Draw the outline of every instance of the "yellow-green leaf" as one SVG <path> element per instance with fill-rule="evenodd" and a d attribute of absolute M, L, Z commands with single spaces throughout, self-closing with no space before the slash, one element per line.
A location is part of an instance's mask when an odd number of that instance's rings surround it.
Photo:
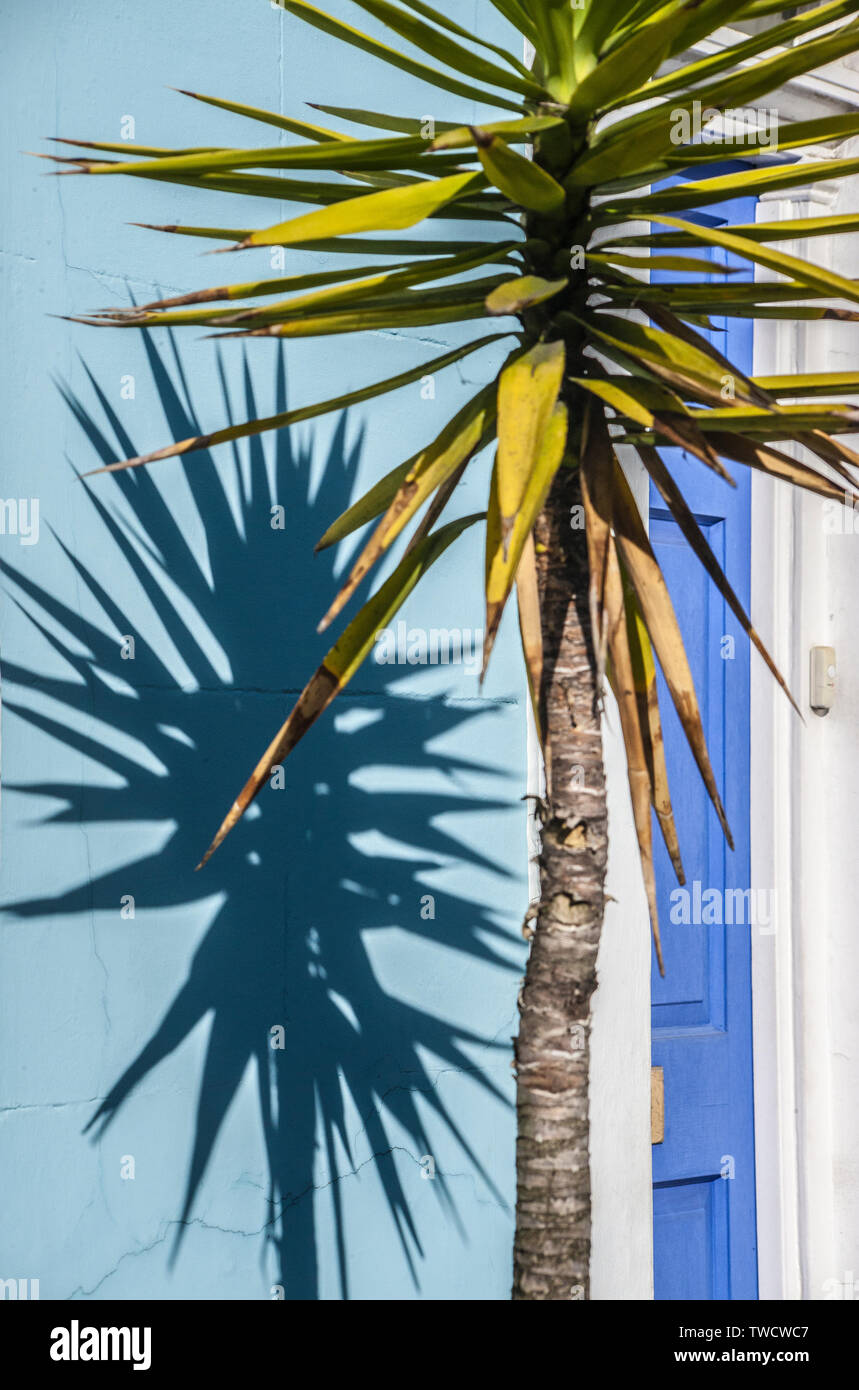
<path fill-rule="evenodd" d="M 468 40 L 469 44 L 477 44 L 501 58 L 523 76 L 530 78 L 531 74 L 521 61 L 507 50 L 477 35 L 471 30 L 462 27 L 449 17 L 420 0 L 403 0 L 404 3 L 427 19 L 455 34 Z"/>
<path fill-rule="evenodd" d="M 489 313 L 495 316 L 517 314 L 528 308 L 552 298 L 568 285 L 568 279 L 549 281 L 536 276 L 524 275 L 505 282 L 497 287 L 486 297 L 485 304 Z"/>
<path fill-rule="evenodd" d="M 408 57 L 397 49 L 376 40 L 302 0 L 276 0 L 281 7 L 317 28 L 388 63 L 433 86 L 490 106 L 495 105 L 517 110 L 523 109 L 520 104 L 501 94 L 483 89 L 461 81 L 436 68 Z"/>
<path fill-rule="evenodd" d="M 192 436 L 153 452 L 113 463 L 80 475 L 86 477 L 97 473 L 117 471 L 184 454 L 289 426 L 339 409 L 343 409 L 417 381 L 427 374 L 434 373 L 489 344 L 502 340 L 505 334 L 492 334 L 481 338 L 397 375 L 327 400 L 311 405 L 282 412 L 272 416 L 246 422 L 202 435 Z"/>
<path fill-rule="evenodd" d="M 647 628 L 683 729 L 729 845 L 733 848 L 733 842 L 709 758 L 692 676 L 673 606 L 664 577 L 646 533 L 633 496 L 619 464 L 615 461 L 613 480 L 613 519 L 618 549 L 639 601 Z"/>
<path fill-rule="evenodd" d="M 565 364 L 565 346 L 561 339 L 545 344 L 539 344 L 517 357 L 502 370 L 498 386 L 498 427 L 499 443 L 497 463 L 498 497 L 503 548 L 505 555 L 517 512 L 536 462 L 542 442 L 560 392 Z"/>
<path fill-rule="evenodd" d="M 742 238 L 716 227 L 707 227 L 662 215 L 651 220 L 687 233 L 704 243 L 722 247 L 756 263 L 789 276 L 795 280 L 832 296 L 859 302 L 859 283 L 807 261 Z M 753 300 L 756 286 L 749 284 L 748 297 Z M 739 290 L 740 285 L 731 288 Z"/>
<path fill-rule="evenodd" d="M 405 13 L 386 0 L 354 0 L 358 5 L 402 37 L 429 55 L 457 71 L 489 85 L 512 91 L 537 102 L 548 94 L 532 77 L 508 71 L 473 51 L 473 38 L 469 47 L 464 47 L 422 20 Z"/>
<path fill-rule="evenodd" d="M 859 375 L 855 372 L 820 373 L 765 376 L 754 376 L 756 386 L 777 398 L 829 396 L 859 393 Z"/>
<path fill-rule="evenodd" d="M 701 562 L 712 581 L 798 714 L 799 709 L 785 681 L 758 634 L 700 528 L 692 510 L 686 501 L 681 490 L 656 450 L 642 446 L 638 452 L 660 494 L 693 552 Z"/>
<path fill-rule="evenodd" d="M 495 414 L 494 383 L 484 388 L 451 419 L 433 443 L 419 453 L 381 520 L 350 569 L 349 575 L 318 626 L 319 631 L 325 630 L 340 612 L 370 569 L 387 550 L 427 498 L 466 460 L 485 444 L 494 425 Z"/>
<path fill-rule="evenodd" d="M 269 124 L 314 141 L 351 141 L 353 137 L 260 108 L 183 89 L 178 89 L 182 94 L 194 99 L 254 120 Z"/>
<path fill-rule="evenodd" d="M 472 128 L 482 166 L 489 181 L 514 202 L 529 210 L 546 213 L 556 212 L 564 206 L 566 196 L 563 189 L 552 176 L 535 163 L 516 152 L 501 139 L 481 129 Z"/>
<path fill-rule="evenodd" d="M 666 17 L 643 32 L 634 34 L 600 62 L 577 87 L 570 103 L 571 112 L 579 117 L 588 115 L 604 107 L 616 104 L 619 94 L 630 92 L 654 73 L 669 50 L 672 40 L 687 22 L 685 9 Z"/>
<path fill-rule="evenodd" d="M 608 546 L 607 581 L 606 585 L 607 641 L 611 682 L 617 701 L 627 762 L 627 771 L 634 820 L 655 951 L 660 975 L 665 974 L 660 935 L 653 855 L 651 810 L 653 791 L 639 712 L 638 696 L 630 649 L 620 565 L 614 543 Z"/>
<path fill-rule="evenodd" d="M 480 128 L 481 134 L 495 136 L 509 144 L 522 143 L 529 137 L 562 124 L 561 118 L 552 116 L 530 116 L 487 123 Z M 457 126 L 444 131 L 434 139 L 429 147 L 431 151 L 455 150 L 472 147 L 475 143 L 475 129 L 468 126 Z"/>
<path fill-rule="evenodd" d="M 272 772 L 272 768 L 281 764 L 311 726 L 349 681 L 373 647 L 377 634 L 387 626 L 423 574 L 465 529 L 482 518 L 480 513 L 453 522 L 428 536 L 405 557 L 390 577 L 354 618 L 305 687 L 288 718 L 271 742 L 222 823 L 198 868 L 202 868 L 240 818 Z"/>
<path fill-rule="evenodd" d="M 485 185 L 485 175 L 478 173 L 463 173 L 400 188 L 362 195 L 253 233 L 234 249 L 254 246 L 287 244 L 296 245 L 321 239 L 367 231 L 404 229 L 415 225 L 449 202 Z"/>
<path fill-rule="evenodd" d="M 527 537 L 516 574 L 517 603 L 521 644 L 525 663 L 531 706 L 538 738 L 542 747 L 544 742 L 541 708 L 541 697 L 543 661 L 542 622 L 533 530 Z"/>
<path fill-rule="evenodd" d="M 499 416 L 499 447 L 491 486 L 486 539 L 486 618 L 484 642 L 483 675 L 486 670 L 505 605 L 513 584 L 524 548 L 565 452 L 568 430 L 568 414 L 564 403 L 557 402 L 540 437 L 530 471 L 525 479 L 514 515 L 501 512 L 502 476 L 502 454 L 509 458 L 509 450 L 503 447 Z M 504 489 L 507 493 L 516 480 L 507 478 Z"/>
<path fill-rule="evenodd" d="M 650 641 L 633 587 L 626 581 L 624 587 L 628 639 L 639 711 L 639 720 L 650 774 L 652 803 L 667 851 L 679 883 L 684 884 L 685 878 L 673 808 L 671 801 L 659 704 L 655 662 Z"/>

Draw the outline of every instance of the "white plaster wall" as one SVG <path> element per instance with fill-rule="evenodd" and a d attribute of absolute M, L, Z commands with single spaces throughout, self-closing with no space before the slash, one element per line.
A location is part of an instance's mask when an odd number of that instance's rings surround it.
<path fill-rule="evenodd" d="M 650 1119 L 650 929 L 627 782 L 625 758 L 616 703 L 608 691 L 603 724 L 603 742 L 608 791 L 609 845 L 606 910 L 598 959 L 598 988 L 592 1004 L 590 1095 L 592 1209 L 591 1300 L 647 1300 L 653 1298 L 652 1193 Z"/>
<path fill-rule="evenodd" d="M 592 1005 L 590 1096 L 592 1212 L 591 1300 L 648 1300 L 653 1298 L 652 1186 L 650 1115 L 650 926 L 634 826 L 618 710 L 611 691 L 607 689 L 603 721 L 603 746 L 607 784 L 609 839 L 605 916 L 597 966 L 598 986 Z M 643 515 L 647 516 L 648 480 L 643 468 L 628 449 L 622 462 Z"/>
<path fill-rule="evenodd" d="M 810 1269 L 807 1296 L 818 1298 L 836 1292 L 828 1281 L 859 1280 L 859 846 L 859 541 L 859 510 L 855 513 L 856 534 L 825 534 L 819 504 L 814 504 L 821 533 L 814 546 L 825 573 L 825 596 L 812 620 L 824 635 L 811 640 L 830 642 L 836 649 L 838 680 L 835 707 L 825 719 L 808 716 L 818 727 L 817 742 L 824 754 L 816 799 L 804 818 L 806 864 L 816 864 L 818 881 L 825 864 L 827 1027 L 828 1090 L 831 1098 L 829 1174 L 819 1174 L 832 1185 L 832 1248 L 825 1254 L 832 1267 L 820 1262 Z M 859 323 L 829 323 L 826 369 L 859 372 Z M 843 275 L 859 280 L 859 237 L 833 238 L 832 267 Z M 859 214 L 859 179 L 853 178 L 840 184 L 833 212 Z M 808 901 L 804 927 L 812 939 L 817 934 L 813 905 Z M 859 141 L 854 140 L 838 154 L 859 154 Z M 813 1088 L 816 1078 L 810 1074 L 806 1083 Z M 859 436 L 849 442 L 859 450 Z"/>

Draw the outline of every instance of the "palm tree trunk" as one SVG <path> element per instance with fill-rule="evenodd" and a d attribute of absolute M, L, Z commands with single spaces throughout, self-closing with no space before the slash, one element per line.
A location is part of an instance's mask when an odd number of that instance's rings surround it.
<path fill-rule="evenodd" d="M 581 502 L 577 472 L 563 467 L 557 477 L 536 529 L 544 653 L 541 705 L 550 754 L 545 801 L 541 808 L 541 895 L 524 986 L 520 998 L 520 1028 L 516 1046 L 518 1132 L 517 1149 L 517 1225 L 514 1255 L 514 1300 L 586 1300 L 589 1294 L 590 1218 L 588 1095 L 590 998 L 596 986 L 596 961 L 603 915 L 607 838 L 605 782 L 588 603 L 588 568 L 584 528 L 576 526 Z"/>

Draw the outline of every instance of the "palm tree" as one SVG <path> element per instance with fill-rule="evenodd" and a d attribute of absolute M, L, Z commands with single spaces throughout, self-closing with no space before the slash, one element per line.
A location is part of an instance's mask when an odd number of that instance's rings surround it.
<path fill-rule="evenodd" d="M 532 938 L 517 1047 L 519 1139 L 514 1298 L 563 1300 L 589 1284 L 588 1027 L 603 909 L 607 830 L 599 714 L 605 677 L 616 695 L 627 756 L 630 790 L 657 959 L 661 963 L 652 852 L 652 810 L 680 880 L 683 873 L 666 775 L 656 681 L 657 663 L 724 832 L 730 833 L 709 759 L 691 675 L 668 590 L 615 450 L 630 443 L 682 532 L 778 682 L 787 690 L 658 450 L 677 446 L 729 483 L 728 460 L 840 501 L 859 459 L 840 439 L 859 419 L 850 405 L 832 402 L 859 390 L 853 374 L 753 378 L 738 369 L 708 337 L 712 317 L 858 318 L 857 310 L 828 307 L 827 301 L 859 302 L 859 284 L 778 249 L 778 241 L 856 231 L 859 218 L 839 217 L 713 228 L 695 214 L 736 195 L 785 189 L 859 171 L 859 158 L 754 165 L 736 173 L 711 172 L 728 157 L 797 150 L 859 134 L 855 113 L 701 141 L 700 129 L 859 47 L 859 0 L 832 0 L 789 18 L 774 0 L 489 0 L 510 26 L 510 46 L 479 38 L 422 0 L 354 0 L 392 34 L 387 44 L 300 0 L 279 0 L 283 9 L 344 43 L 471 103 L 480 114 L 470 125 L 325 106 L 316 108 L 358 135 L 209 96 L 187 95 L 297 136 L 299 143 L 237 149 L 160 149 L 80 140 L 63 173 L 118 174 L 316 205 L 308 212 L 259 228 L 167 227 L 159 230 L 229 242 L 224 251 L 284 247 L 345 254 L 344 268 L 255 279 L 84 318 L 97 326 L 205 325 L 224 336 L 294 338 L 489 319 L 476 337 L 413 370 L 344 395 L 186 439 L 109 465 L 119 471 L 276 429 L 400 388 L 507 336 L 513 341 L 500 372 L 418 454 L 402 463 L 330 524 L 319 544 L 323 549 L 370 522 L 376 523 L 319 626 L 332 624 L 367 575 L 422 511 L 397 566 L 344 629 L 242 788 L 203 861 L 215 851 L 268 778 L 347 683 L 415 584 L 467 526 L 486 525 L 484 666 L 515 583 L 524 658 L 547 774 L 542 805 L 541 898 L 528 928 Z M 440 519 L 466 467 L 493 442 L 496 452 L 485 512 L 454 521 Z M 713 248 L 781 276 L 775 283 L 713 281 Z M 747 22 L 748 35 L 700 59 L 683 55 L 727 22 Z M 429 219 L 434 239 L 401 236 Z M 525 39 L 535 53 L 529 66 L 516 55 Z M 680 277 L 650 284 L 648 270 Z"/>

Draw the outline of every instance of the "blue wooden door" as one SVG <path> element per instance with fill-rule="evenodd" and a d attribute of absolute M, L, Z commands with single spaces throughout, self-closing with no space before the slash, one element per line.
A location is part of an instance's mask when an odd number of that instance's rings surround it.
<path fill-rule="evenodd" d="M 669 773 L 687 885 L 680 891 L 660 838 L 656 866 L 666 977 L 652 966 L 652 1062 L 664 1071 L 665 1141 L 653 1146 L 655 1298 L 689 1300 L 753 1299 L 757 1297 L 751 998 L 751 935 L 749 899 L 729 892 L 749 886 L 749 644 L 653 489 L 650 515 L 651 539 L 670 586 L 695 680 L 708 744 L 736 845 L 734 853 L 727 846 L 663 684 L 660 689 Z M 700 526 L 748 612 L 750 583 L 750 480 L 746 468 L 728 465 L 738 484 L 733 490 L 696 460 L 675 450 L 663 455 L 684 490 Z M 752 369 L 752 320 L 719 320 L 713 339 L 743 372 Z M 701 222 L 754 222 L 755 200 L 743 199 L 724 205 Z M 736 278 L 748 278 L 748 265 L 714 251 L 716 264 L 743 267 Z"/>

